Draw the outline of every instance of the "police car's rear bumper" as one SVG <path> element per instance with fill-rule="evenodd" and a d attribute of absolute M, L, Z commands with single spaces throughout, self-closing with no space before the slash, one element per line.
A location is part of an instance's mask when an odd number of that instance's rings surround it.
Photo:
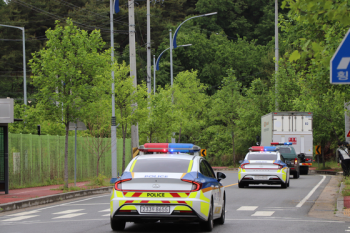
<path fill-rule="evenodd" d="M 245 181 L 247 180 L 242 180 L 238 183 L 243 184 L 268 184 L 272 185 L 283 184 L 286 183 L 281 180 L 253 180 Z"/>
<path fill-rule="evenodd" d="M 162 214 L 158 213 L 146 214 L 141 214 L 137 212 L 138 211 L 134 212 L 127 213 L 116 211 L 113 217 L 114 220 L 123 220 L 129 222 L 143 222 L 159 220 L 176 221 L 193 222 L 206 221 L 200 217 L 193 209 L 192 212 L 184 213 L 179 213 L 175 211 L 171 214 L 167 213 Z"/>

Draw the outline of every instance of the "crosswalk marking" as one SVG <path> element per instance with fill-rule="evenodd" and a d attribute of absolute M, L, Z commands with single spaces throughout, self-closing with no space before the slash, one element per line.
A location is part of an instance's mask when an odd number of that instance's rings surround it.
<path fill-rule="evenodd" d="M 87 213 L 74 213 L 76 214 L 72 213 L 70 214 L 68 214 L 53 218 L 51 219 L 56 219 L 67 218 L 71 218 L 79 216 L 86 214 Z"/>
<path fill-rule="evenodd" d="M 259 207 L 257 206 L 242 206 L 238 209 L 236 210 L 239 211 L 253 211 L 257 209 Z"/>
<path fill-rule="evenodd" d="M 252 215 L 250 216 L 272 216 L 275 211 L 257 211 Z"/>
<path fill-rule="evenodd" d="M 9 215 L 7 216 L 21 216 L 28 215 L 40 212 L 36 210 L 32 210 L 34 211 L 30 211 L 18 213 Z"/>
<path fill-rule="evenodd" d="M 25 216 L 19 216 L 17 217 L 4 220 L 1 221 L 7 222 L 18 221 L 31 218 L 39 216 L 40 215 L 27 215 Z"/>
<path fill-rule="evenodd" d="M 110 209 L 109 208 L 104 210 L 98 211 L 101 212 L 110 212 Z"/>
<path fill-rule="evenodd" d="M 83 209 L 74 209 L 72 210 L 68 210 L 55 213 L 52 214 L 68 214 L 77 212 L 85 210 Z"/>

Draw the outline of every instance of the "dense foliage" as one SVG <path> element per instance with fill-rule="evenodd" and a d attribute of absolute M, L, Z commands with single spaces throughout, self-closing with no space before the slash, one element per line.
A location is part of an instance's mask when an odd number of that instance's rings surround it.
<path fill-rule="evenodd" d="M 138 82 L 137 95 L 128 77 L 129 49 L 128 43 L 127 0 L 120 0 L 121 12 L 115 15 L 116 63 L 114 67 L 116 74 L 116 102 L 118 137 L 130 137 L 130 124 L 139 122 L 140 143 L 170 141 L 172 136 L 179 142 L 191 142 L 208 149 L 209 158 L 215 165 L 231 165 L 245 155 L 247 148 L 255 144 L 260 131 L 260 120 L 261 116 L 277 109 L 281 111 L 309 111 L 314 113 L 314 143 L 333 149 L 337 141 L 344 141 L 344 102 L 350 101 L 350 93 L 346 85 L 330 85 L 329 80 L 329 61 L 349 27 L 349 3 L 344 0 L 291 0 L 279 1 L 280 54 L 277 95 L 275 91 L 274 52 L 274 1 L 234 0 L 174 0 L 152 1 L 151 13 L 152 43 L 152 54 L 158 55 L 169 46 L 169 29 L 175 30 L 182 21 L 194 15 L 218 11 L 218 15 L 190 20 L 182 26 L 177 39 L 177 44 L 192 44 L 192 46 L 178 48 L 173 51 L 174 71 L 174 86 L 170 87 L 169 52 L 165 52 L 160 61 L 160 69 L 156 75 L 157 92 L 146 97 L 144 82 L 146 78 L 146 3 L 141 1 L 135 6 Z M 104 44 L 100 49 L 101 54 L 107 54 L 110 46 L 109 23 L 109 0 L 80 0 L 73 3 L 62 0 L 12 0 L 6 5 L 0 5 L 0 23 L 26 27 L 27 62 L 33 58 L 32 53 L 45 50 L 49 45 L 46 29 L 54 27 L 54 19 L 61 19 L 60 25 L 66 25 L 64 18 L 70 17 L 75 25 L 88 33 L 98 29 Z M 22 102 L 22 73 L 21 35 L 19 30 L 0 27 L 0 37 L 7 40 L 0 41 L 0 69 L 1 73 L 0 86 L 1 97 L 13 97 Z M 12 132 L 33 133 L 37 124 L 44 124 L 44 133 L 61 134 L 65 132 L 58 117 L 50 119 L 40 112 L 39 97 L 45 95 L 52 102 L 56 95 L 51 85 L 51 93 L 38 92 L 44 84 L 28 79 L 31 107 L 16 106 L 16 115 L 26 119 L 25 123 L 17 123 L 10 128 Z M 108 136 L 110 127 L 111 103 L 110 80 L 92 82 L 96 77 L 92 76 L 89 83 L 92 90 L 101 90 L 95 99 L 87 101 L 78 114 L 80 119 L 90 126 L 90 132 L 80 132 L 80 134 L 93 134 L 96 138 L 102 132 L 92 133 L 91 129 L 94 124 L 103 129 L 103 136 Z M 97 64 L 87 59 L 81 63 L 92 65 L 91 70 L 97 69 Z M 106 78 L 111 68 L 107 68 L 99 74 Z M 33 65 L 28 68 L 28 76 L 37 70 Z M 135 102 L 139 104 L 137 109 L 130 106 Z M 108 116 L 101 122 L 100 114 Z"/>

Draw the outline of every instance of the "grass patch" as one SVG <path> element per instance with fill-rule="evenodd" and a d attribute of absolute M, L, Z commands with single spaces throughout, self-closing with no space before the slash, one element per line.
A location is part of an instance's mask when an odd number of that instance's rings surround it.
<path fill-rule="evenodd" d="M 342 169 L 340 165 L 338 167 L 338 163 L 334 161 L 328 161 L 324 163 L 326 164 L 325 165 L 323 168 L 323 163 L 316 164 L 318 163 L 314 162 L 313 163 L 313 167 L 314 165 L 317 169 L 318 170 L 325 170 L 332 169 L 336 171 L 341 171 Z"/>
<path fill-rule="evenodd" d="M 108 186 L 110 185 L 108 181 L 107 177 L 101 174 L 100 173 L 97 177 L 93 177 L 90 181 L 90 183 L 85 186 L 89 186 L 90 188 L 103 187 Z"/>

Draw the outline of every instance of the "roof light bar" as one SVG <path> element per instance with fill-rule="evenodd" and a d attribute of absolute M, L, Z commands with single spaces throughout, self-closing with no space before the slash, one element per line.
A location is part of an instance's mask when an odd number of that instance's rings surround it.
<path fill-rule="evenodd" d="M 271 142 L 271 145 L 292 145 L 292 142 Z"/>
<path fill-rule="evenodd" d="M 198 146 L 188 143 L 147 143 L 139 147 L 139 150 L 145 152 L 160 152 L 164 153 L 171 152 L 175 152 L 188 153 L 200 151 L 201 148 Z"/>
<path fill-rule="evenodd" d="M 273 151 L 277 151 L 278 149 L 274 146 L 253 146 L 248 149 L 251 151 L 268 151 L 272 152 Z"/>

